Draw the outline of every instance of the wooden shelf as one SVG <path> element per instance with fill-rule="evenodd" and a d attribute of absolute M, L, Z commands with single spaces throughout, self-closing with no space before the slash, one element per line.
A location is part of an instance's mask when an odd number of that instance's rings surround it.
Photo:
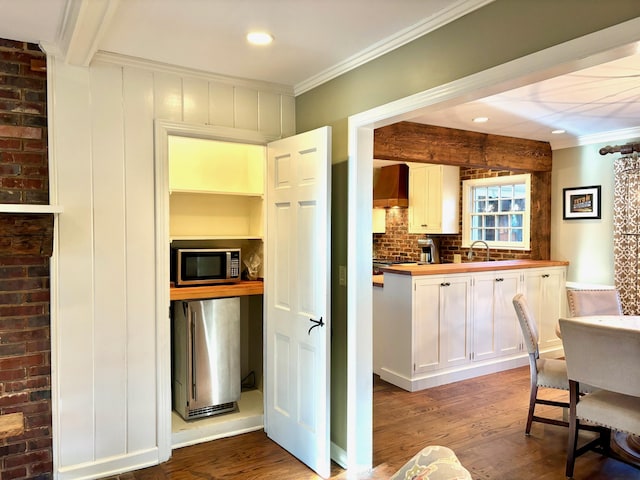
<path fill-rule="evenodd" d="M 264 194 L 261 192 L 245 192 L 223 191 L 200 190 L 196 189 L 170 189 L 170 195 L 177 194 L 211 195 L 213 196 L 217 195 L 245 197 L 250 197 L 263 198 Z"/>
<path fill-rule="evenodd" d="M 261 295 L 264 291 L 264 282 L 259 280 L 257 281 L 243 281 L 231 284 L 222 284 L 206 286 L 190 287 L 170 287 L 170 300 L 191 300 L 239 296 L 252 295 Z"/>
<path fill-rule="evenodd" d="M 24 204 L 0 204 L 0 213 L 22 213 L 45 214 L 58 214 L 63 212 L 63 207 L 56 205 L 46 205 Z"/>

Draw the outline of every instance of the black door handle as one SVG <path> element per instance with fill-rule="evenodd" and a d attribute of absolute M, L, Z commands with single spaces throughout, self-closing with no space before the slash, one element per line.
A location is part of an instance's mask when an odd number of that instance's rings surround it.
<path fill-rule="evenodd" d="M 309 319 L 314 325 L 313 325 L 309 328 L 308 333 L 310 335 L 312 329 L 316 328 L 317 327 L 321 327 L 325 325 L 321 316 L 319 320 Z"/>

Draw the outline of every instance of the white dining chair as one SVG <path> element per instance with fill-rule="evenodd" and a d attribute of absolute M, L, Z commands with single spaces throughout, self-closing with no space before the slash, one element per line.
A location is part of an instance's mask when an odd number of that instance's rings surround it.
<path fill-rule="evenodd" d="M 640 363 L 640 330 L 616 326 L 608 326 L 591 318 L 561 318 L 559 322 L 564 346 L 570 389 L 569 428 L 566 469 L 566 477 L 572 478 L 576 457 L 589 450 L 595 450 L 607 455 L 616 457 L 610 446 L 610 431 L 615 430 L 640 435 L 640 376 L 634 373 Z M 578 447 L 578 431 L 590 425 L 600 426 L 600 434 L 598 438 Z M 598 389 L 589 394 L 581 396 L 578 392 L 583 384 L 588 384 Z"/>
<path fill-rule="evenodd" d="M 530 373 L 530 394 L 528 415 L 524 434 L 529 435 L 533 421 L 534 422 L 564 426 L 569 426 L 567 421 L 535 415 L 535 407 L 539 404 L 568 408 L 570 404 L 566 401 L 560 401 L 538 398 L 538 391 L 539 387 L 553 388 L 568 391 L 569 387 L 565 361 L 561 359 L 555 359 L 539 358 L 539 337 L 535 319 L 523 294 L 516 294 L 512 300 L 518 318 L 529 355 Z"/>
<path fill-rule="evenodd" d="M 623 315 L 620 295 L 617 289 L 567 289 L 567 298 L 569 309 L 569 315 L 573 317 L 595 315 Z"/>

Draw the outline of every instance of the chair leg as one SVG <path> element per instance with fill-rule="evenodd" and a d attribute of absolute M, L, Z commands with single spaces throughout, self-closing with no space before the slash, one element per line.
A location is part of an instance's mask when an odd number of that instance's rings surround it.
<path fill-rule="evenodd" d="M 525 432 L 526 435 L 530 435 L 531 426 L 532 426 L 535 408 L 538 388 L 537 385 L 532 382 L 530 390 L 530 398 L 528 415 Z"/>
<path fill-rule="evenodd" d="M 566 473 L 566 478 L 572 478 L 573 476 L 575 462 L 579 428 L 578 421 L 576 414 L 576 405 L 578 394 L 578 387 L 577 383 L 570 380 L 570 397 L 569 420 L 569 428 L 567 452 Z"/>

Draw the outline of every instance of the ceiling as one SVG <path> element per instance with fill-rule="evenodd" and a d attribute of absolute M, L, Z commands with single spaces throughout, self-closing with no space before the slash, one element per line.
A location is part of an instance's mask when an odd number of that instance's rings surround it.
<path fill-rule="evenodd" d="M 40 43 L 49 52 L 60 54 L 70 63 L 88 65 L 96 52 L 107 52 L 229 76 L 257 80 L 289 86 L 295 94 L 299 94 L 490 2 L 486 0 L 319 0 L 102 0 L 0 0 L 0 38 Z M 610 138 L 640 138 L 640 54 L 627 55 L 606 63 L 544 80 L 484 98 L 458 104 L 449 103 L 418 112 L 409 120 L 441 126 L 550 142 L 554 149 L 597 141 L 606 132 Z M 249 46 L 243 38 L 251 29 L 265 29 L 274 35 L 274 43 L 268 47 Z M 478 116 L 490 117 L 488 123 L 476 124 L 470 120 Z M 566 130 L 564 134 L 552 135 L 554 129 Z"/>

